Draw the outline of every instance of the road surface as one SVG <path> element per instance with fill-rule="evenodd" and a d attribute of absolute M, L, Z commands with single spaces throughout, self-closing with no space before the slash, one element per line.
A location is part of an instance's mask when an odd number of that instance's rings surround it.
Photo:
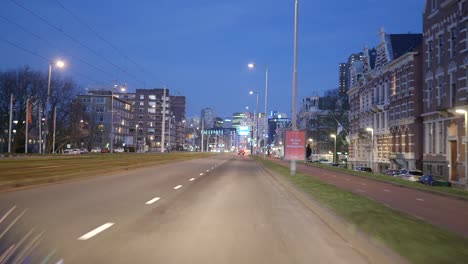
<path fill-rule="evenodd" d="M 170 263 L 370 263 L 369 257 L 355 246 L 351 245 L 319 218 L 315 212 L 295 198 L 256 163 L 249 158 L 226 155 L 122 172 L 86 180 L 51 185 L 0 194 L 0 260 L 8 256 L 11 263 L 16 258 L 49 257 L 51 263 Z"/>

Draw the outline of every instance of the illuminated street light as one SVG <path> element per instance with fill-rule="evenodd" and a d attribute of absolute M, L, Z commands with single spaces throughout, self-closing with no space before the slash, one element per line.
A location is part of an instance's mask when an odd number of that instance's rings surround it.
<path fill-rule="evenodd" d="M 254 63 L 250 63 L 247 65 L 249 69 L 254 69 L 255 68 L 255 64 Z"/>
<path fill-rule="evenodd" d="M 65 62 L 61 60 L 57 60 L 55 64 L 58 68 L 63 68 L 65 66 Z"/>

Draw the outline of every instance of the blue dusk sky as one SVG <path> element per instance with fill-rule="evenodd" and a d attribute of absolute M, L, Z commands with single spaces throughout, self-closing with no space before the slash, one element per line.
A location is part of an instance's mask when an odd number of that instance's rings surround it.
<path fill-rule="evenodd" d="M 259 90 L 261 98 L 259 108 L 263 109 L 263 102 L 266 64 L 270 68 L 269 89 L 269 109 L 290 113 L 293 57 L 294 0 L 176 0 L 79 0 L 2 0 L 0 7 L 0 70 L 13 69 L 27 65 L 36 70 L 47 70 L 49 60 L 61 58 L 67 61 L 67 67 L 53 73 L 72 77 L 83 87 L 89 89 L 111 87 L 114 81 L 127 84 L 129 91 L 139 88 L 159 88 L 165 85 L 174 93 L 187 96 L 187 116 L 199 115 L 201 108 L 209 107 L 214 108 L 219 116 L 228 116 L 237 111 L 243 111 L 246 106 L 255 107 L 255 99 L 248 94 L 249 90 Z M 424 0 L 300 0 L 299 5 L 299 46 L 298 99 L 306 96 L 321 95 L 324 90 L 338 87 L 338 64 L 345 61 L 351 53 L 362 51 L 365 45 L 372 47 L 378 43 L 378 30 L 383 26 L 387 33 L 421 33 Z M 253 72 L 246 67 L 248 62 L 255 62 L 257 66 Z M 27 52 L 21 48 L 34 52 L 37 56 Z"/>

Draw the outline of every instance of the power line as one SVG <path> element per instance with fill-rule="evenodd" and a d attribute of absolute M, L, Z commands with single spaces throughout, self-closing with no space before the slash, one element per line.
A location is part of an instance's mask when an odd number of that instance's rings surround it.
<path fill-rule="evenodd" d="M 47 62 L 48 63 L 50 63 L 51 60 L 40 54 L 38 54 L 38 53 L 25 48 L 17 44 L 6 39 L 0 37 L 0 40 L 18 49 L 37 57 Z M 75 74 L 79 75 L 84 78 L 92 82 L 97 83 L 104 84 L 87 76 L 76 71 L 75 72 L 74 70 Z"/>
<path fill-rule="evenodd" d="M 51 23 L 47 20 L 34 12 L 15 0 L 9 0 L 26 11 L 50 27 L 61 33 L 76 43 L 85 48 L 96 56 L 101 58 L 122 72 L 133 78 L 134 80 L 143 84 L 144 84 L 144 82 L 140 80 L 126 70 L 117 65 L 108 59 L 104 56 L 100 54 L 69 34 L 67 33 L 62 29 Z"/>
<path fill-rule="evenodd" d="M 36 38 L 43 41 L 53 48 L 56 48 L 65 53 L 67 52 L 63 49 L 59 47 L 50 41 L 33 32 L 30 31 L 24 27 L 17 23 L 5 17 L 0 15 L 0 19 L 2 19 L 14 25 L 22 30 L 27 33 L 30 34 Z M 97 70 L 110 76 L 115 79 L 117 77 L 112 74 L 84 60 L 79 57 L 69 54 L 69 56 L 84 64 L 85 64 Z"/>
<path fill-rule="evenodd" d="M 65 11 L 70 14 L 73 18 L 83 25 L 89 30 L 92 32 L 100 39 L 116 51 L 122 56 L 140 69 L 140 71 L 145 71 L 145 69 L 124 53 L 109 41 L 107 40 L 92 27 L 84 21 L 84 20 L 80 18 L 70 10 L 63 5 L 59 0 L 56 0 L 57 4 Z"/>

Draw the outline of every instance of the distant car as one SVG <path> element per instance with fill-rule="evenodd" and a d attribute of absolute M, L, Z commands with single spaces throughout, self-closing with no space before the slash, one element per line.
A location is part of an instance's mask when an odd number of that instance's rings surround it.
<path fill-rule="evenodd" d="M 106 148 L 104 149 L 103 150 L 102 148 L 101 153 L 110 153 L 110 149 Z"/>
<path fill-rule="evenodd" d="M 96 147 L 92 149 L 91 152 L 92 153 L 100 153 L 101 152 L 101 148 L 97 147 Z"/>
<path fill-rule="evenodd" d="M 360 167 L 360 171 L 363 172 L 372 172 L 372 169 L 369 167 Z"/>
<path fill-rule="evenodd" d="M 399 172 L 401 173 L 397 176 L 399 177 L 406 180 L 410 181 L 417 182 L 422 175 L 423 177 L 423 172 L 418 170 L 411 170 L 403 169 Z"/>
<path fill-rule="evenodd" d="M 383 173 L 386 175 L 394 177 L 400 174 L 400 170 L 396 169 L 388 169 Z"/>
<path fill-rule="evenodd" d="M 124 148 L 117 148 L 113 150 L 115 153 L 123 153 L 125 151 Z"/>
<path fill-rule="evenodd" d="M 402 178 L 406 179 L 410 181 L 418 181 L 420 177 L 424 176 L 423 175 L 423 172 L 418 170 L 401 170 L 400 174 L 398 175 Z"/>
<path fill-rule="evenodd" d="M 428 185 L 433 186 L 435 185 L 435 181 L 433 177 L 434 176 L 428 175 L 425 175 L 421 176 L 418 180 L 418 182 L 424 184 Z"/>
<path fill-rule="evenodd" d="M 80 152 L 80 154 L 84 154 L 88 153 L 88 149 L 84 148 L 83 148 L 79 150 Z"/>

